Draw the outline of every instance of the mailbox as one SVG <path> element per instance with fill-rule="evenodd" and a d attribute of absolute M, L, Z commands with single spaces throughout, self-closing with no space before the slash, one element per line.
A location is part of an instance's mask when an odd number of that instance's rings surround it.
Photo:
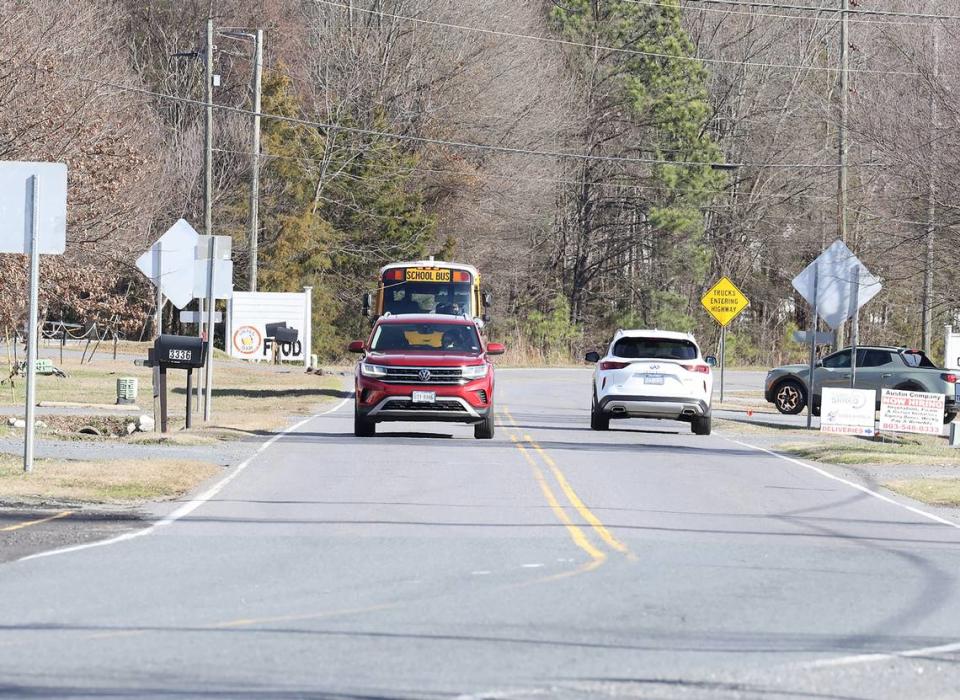
<path fill-rule="evenodd" d="M 185 422 L 187 429 L 192 426 L 191 396 L 192 390 L 192 370 L 203 368 L 206 362 L 206 345 L 200 337 L 169 335 L 161 335 L 154 341 L 154 347 L 148 351 L 148 360 L 142 364 L 155 368 L 158 389 L 160 409 L 160 428 L 162 433 L 167 433 L 167 369 L 187 370 L 186 404 L 186 418 Z"/>
<path fill-rule="evenodd" d="M 298 330 L 294 328 L 281 327 L 281 328 L 276 329 L 274 337 L 277 343 L 292 344 L 297 342 L 299 334 Z"/>
<path fill-rule="evenodd" d="M 204 367 L 206 360 L 206 345 L 201 338 L 188 336 L 166 335 L 160 335 L 154 343 L 154 350 L 153 361 L 162 367 L 174 368 L 190 370 Z"/>

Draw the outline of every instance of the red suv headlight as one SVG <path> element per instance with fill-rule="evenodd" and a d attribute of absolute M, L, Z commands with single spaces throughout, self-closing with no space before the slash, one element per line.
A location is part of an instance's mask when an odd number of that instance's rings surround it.
<path fill-rule="evenodd" d="M 485 363 L 478 365 L 464 366 L 462 369 L 462 376 L 464 379 L 471 380 L 486 377 L 489 372 L 489 365 Z"/>

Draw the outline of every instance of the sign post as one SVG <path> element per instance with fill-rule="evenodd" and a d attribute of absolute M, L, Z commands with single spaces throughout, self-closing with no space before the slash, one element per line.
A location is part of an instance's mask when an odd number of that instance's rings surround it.
<path fill-rule="evenodd" d="M 24 472 L 32 471 L 34 456 L 36 391 L 36 370 L 38 346 L 39 267 L 41 254 L 61 254 L 65 251 L 66 231 L 67 169 L 63 163 L 5 162 L 0 164 L 0 222 L 4 223 L 0 231 L 0 253 L 26 254 L 29 260 L 28 314 L 27 323 L 27 373 L 25 405 Z"/>
<path fill-rule="evenodd" d="M 726 341 L 726 327 L 750 305 L 749 300 L 733 282 L 724 276 L 702 297 L 701 303 L 720 326 L 720 400 L 722 404 L 724 397 L 724 380 Z"/>
<path fill-rule="evenodd" d="M 34 175 L 30 177 L 31 185 L 31 222 L 29 288 L 27 373 L 25 419 L 25 438 L 24 471 L 28 472 L 32 470 L 34 455 L 36 372 L 38 349 L 38 327 L 39 279 L 39 248 L 38 233 L 40 185 L 38 176 Z"/>
<path fill-rule="evenodd" d="M 793 288 L 810 304 L 813 313 L 814 325 L 811 334 L 811 348 L 807 402 L 808 406 L 807 427 L 812 426 L 812 408 L 816 378 L 815 369 L 816 325 L 820 317 L 833 331 L 850 318 L 854 318 L 851 355 L 851 389 L 855 384 L 855 373 L 858 310 L 882 290 L 881 281 L 874 276 L 841 240 L 837 240 L 792 280 Z"/>

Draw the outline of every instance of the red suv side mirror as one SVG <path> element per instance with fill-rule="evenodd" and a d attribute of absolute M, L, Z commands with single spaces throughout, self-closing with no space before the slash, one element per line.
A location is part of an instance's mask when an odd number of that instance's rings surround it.
<path fill-rule="evenodd" d="M 489 343 L 487 346 L 486 351 L 488 355 L 500 355 L 504 353 L 506 349 L 504 345 L 499 343 Z"/>
<path fill-rule="evenodd" d="M 360 353 L 364 352 L 365 348 L 364 342 L 357 340 L 349 343 L 348 348 L 349 352 L 354 353 Z"/>

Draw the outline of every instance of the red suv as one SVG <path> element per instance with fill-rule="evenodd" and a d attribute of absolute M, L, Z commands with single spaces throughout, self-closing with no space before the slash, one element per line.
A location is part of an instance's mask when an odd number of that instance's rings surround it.
<path fill-rule="evenodd" d="M 504 346 L 494 343 L 486 344 L 475 322 L 466 317 L 433 315 L 382 316 L 378 319 L 367 342 L 355 341 L 349 345 L 349 351 L 364 354 L 356 369 L 355 436 L 374 436 L 377 422 L 396 421 L 440 421 L 473 424 L 475 439 L 491 439 L 494 435 L 494 369 L 487 356 L 503 354 Z"/>

